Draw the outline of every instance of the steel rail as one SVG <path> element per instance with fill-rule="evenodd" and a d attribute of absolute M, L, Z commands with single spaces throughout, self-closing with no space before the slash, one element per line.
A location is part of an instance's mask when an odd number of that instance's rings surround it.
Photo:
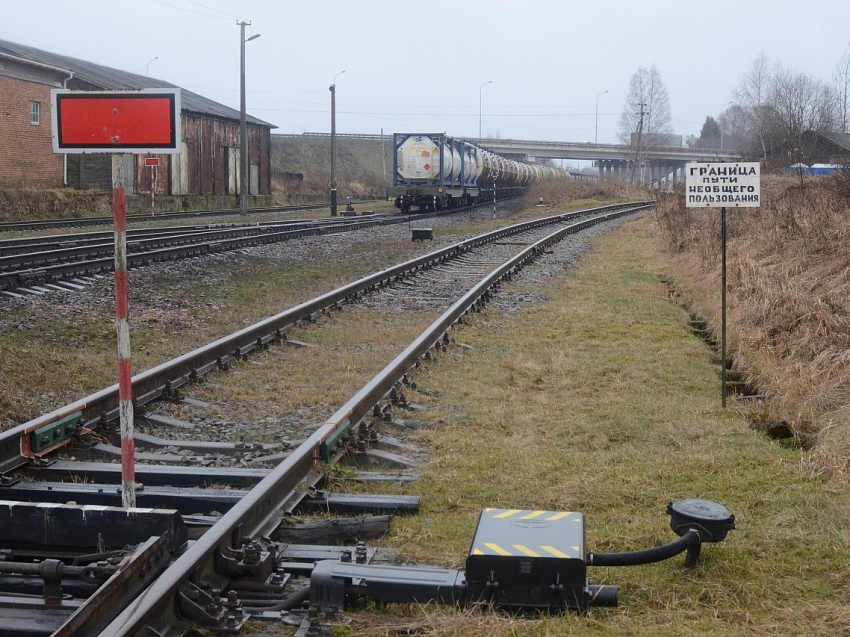
<path fill-rule="evenodd" d="M 289 309 L 137 375 L 132 378 L 134 408 L 141 410 L 146 405 L 215 369 L 225 367 L 235 359 L 243 358 L 252 351 L 284 338 L 286 330 L 300 321 L 311 320 L 323 312 L 359 295 L 416 271 L 464 254 L 476 246 L 537 227 L 572 219 L 597 212 L 602 213 L 651 205 L 646 202 L 609 206 L 563 214 L 504 227 L 423 255 L 372 274 Z M 57 427 L 64 421 L 72 419 L 76 427 L 97 428 L 115 421 L 118 416 L 118 388 L 116 384 L 1 433 L 0 434 L 0 474 L 9 472 L 68 444 L 76 432 L 72 429 L 59 433 L 55 444 L 38 445 L 38 438 L 46 428 Z M 138 255 L 140 259 L 151 255 Z M 56 429 L 50 429 L 53 436 Z"/>
<path fill-rule="evenodd" d="M 188 234 L 177 246 L 141 252 L 132 252 L 134 245 L 138 246 L 139 242 L 131 242 L 129 246 L 131 251 L 127 256 L 128 267 L 139 267 L 154 262 L 171 260 L 251 246 L 261 245 L 299 238 L 344 232 L 369 227 L 378 223 L 372 220 L 351 222 L 339 221 L 332 224 L 324 224 L 294 230 L 245 232 L 241 237 L 229 237 L 227 233 L 209 231 L 206 241 L 193 242 Z M 50 282 L 71 277 L 114 271 L 113 244 L 102 244 L 99 251 L 108 255 L 100 258 L 47 265 L 27 270 L 0 270 L 0 290 L 12 290 L 30 285 L 37 285 L 42 281 Z"/>
<path fill-rule="evenodd" d="M 107 217 L 87 217 L 72 219 L 56 219 L 39 221 L 7 222 L 0 223 L 0 232 L 35 230 L 54 228 L 105 225 L 113 224 L 113 216 Z M 201 211 L 169 212 L 152 215 L 148 214 L 128 215 L 128 222 L 157 221 L 217 216 L 237 216 L 241 211 L 237 208 Z M 304 210 L 305 211 L 321 209 L 330 207 L 330 203 L 319 203 L 314 204 L 249 208 L 248 214 L 263 214 Z"/>
<path fill-rule="evenodd" d="M 183 258 L 243 247 L 276 242 L 293 238 L 353 230 L 376 224 L 383 225 L 402 223 L 411 218 L 400 215 L 371 215 L 367 217 L 323 219 L 313 223 L 294 222 L 298 229 L 292 229 L 291 234 L 259 233 L 264 239 L 234 241 L 226 239 L 209 243 L 195 243 L 188 247 L 167 248 L 157 251 L 150 250 L 142 255 L 129 255 L 128 262 L 129 267 L 138 267 L 153 262 Z M 99 252 L 109 255 L 99 259 L 69 262 L 60 258 L 53 259 L 60 263 L 40 265 L 26 270 L 0 267 L 0 290 L 12 291 L 19 287 L 38 286 L 43 283 L 112 271 L 114 267 L 113 244 L 103 244 Z M 445 215 L 456 214 L 483 206 L 489 206 L 488 202 L 460 209 L 451 209 L 417 214 L 416 219 L 425 219 Z M 268 226 L 275 227 L 280 224 L 290 228 L 289 222 L 266 222 L 251 227 L 256 228 Z M 85 249 L 68 248 L 68 254 L 85 253 Z M 9 258 L 9 264 L 14 263 L 14 258 Z M 129 246 L 133 251 L 133 242 Z M 257 236 L 256 232 L 249 235 Z M 3 260 L 0 256 L 0 266 Z"/>
<path fill-rule="evenodd" d="M 482 299 L 486 301 L 492 289 L 545 251 L 547 247 L 566 236 L 602 222 L 644 209 L 649 205 L 642 205 L 612 212 L 562 228 L 528 247 L 491 272 L 448 309 L 411 344 L 349 400 L 311 436 L 257 485 L 169 567 L 155 582 L 140 595 L 101 633 L 101 637 L 129 637 L 134 635 L 163 634 L 162 626 L 179 620 L 179 589 L 195 575 L 209 576 L 214 570 L 216 553 L 230 549 L 238 549 L 243 538 L 251 539 L 267 531 L 268 522 L 322 456 L 322 447 L 359 423 L 364 416 L 403 379 L 404 375 L 428 352 L 443 339 L 449 329 L 461 318 L 474 309 Z"/>
<path fill-rule="evenodd" d="M 375 223 L 371 221 L 365 221 L 360 218 L 340 219 L 334 224 L 298 224 L 294 227 L 286 224 L 276 225 L 256 225 L 221 228 L 198 228 L 190 231 L 174 232 L 163 232 L 150 236 L 128 236 L 128 252 L 149 252 L 158 247 L 176 246 L 267 234 L 272 234 L 282 228 L 289 232 L 296 232 L 307 229 L 338 228 L 349 226 L 366 227 Z M 0 271 L 19 272 L 25 267 L 31 268 L 65 262 L 75 259 L 105 255 L 114 256 L 114 241 L 100 241 L 67 247 L 0 256 Z"/>
<path fill-rule="evenodd" d="M 374 219 L 376 215 L 361 215 L 356 217 L 330 218 L 316 218 L 282 219 L 271 221 L 236 223 L 201 224 L 172 226 L 162 226 L 128 229 L 127 233 L 128 239 L 141 239 L 183 234 L 216 229 L 222 230 L 230 228 L 284 227 L 295 229 L 349 221 Z M 111 240 L 114 235 L 114 231 L 95 231 L 91 232 L 67 233 L 52 235 L 34 235 L 0 240 L 0 255 L 10 255 L 41 250 L 46 251 L 72 245 L 83 245 L 89 243 L 102 243 Z"/>

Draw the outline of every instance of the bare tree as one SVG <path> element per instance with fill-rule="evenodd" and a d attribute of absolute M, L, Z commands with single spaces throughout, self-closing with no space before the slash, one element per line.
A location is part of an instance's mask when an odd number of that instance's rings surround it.
<path fill-rule="evenodd" d="M 655 64 L 649 70 L 641 66 L 631 78 L 625 106 L 618 127 L 618 137 L 622 143 L 632 145 L 634 149 L 634 158 L 631 170 L 631 180 L 634 181 L 636 169 L 641 166 L 640 182 L 644 181 L 642 154 L 647 148 L 671 143 L 665 137 L 672 134 L 672 130 L 668 91 Z"/>
<path fill-rule="evenodd" d="M 748 116 L 746 111 L 741 105 L 733 103 L 723 110 L 717 119 L 720 126 L 724 148 L 728 150 L 742 150 L 745 146 L 745 141 L 747 138 L 747 124 Z"/>
<path fill-rule="evenodd" d="M 652 139 L 665 134 L 672 134 L 673 130 L 671 120 L 669 97 L 666 87 L 655 64 L 649 69 L 641 67 L 632 75 L 624 109 L 621 115 L 618 128 L 618 139 L 624 144 L 632 144 L 632 134 L 636 133 L 643 117 L 642 134 L 650 145 Z"/>
<path fill-rule="evenodd" d="M 763 51 L 752 63 L 749 69 L 740 79 L 738 88 L 734 92 L 736 102 L 741 106 L 745 114 L 745 122 L 746 136 L 757 143 L 763 156 L 767 155 L 767 144 L 765 138 L 767 124 L 766 119 L 767 115 L 766 110 L 772 77 L 767 56 Z"/>
<path fill-rule="evenodd" d="M 846 52 L 838 61 L 833 77 L 833 86 L 836 97 L 836 111 L 837 127 L 841 133 L 847 133 L 850 122 L 850 52 Z"/>
<path fill-rule="evenodd" d="M 832 132 L 836 129 L 835 114 L 835 94 L 831 86 L 825 82 L 800 72 L 781 69 L 774 75 L 768 110 L 769 133 L 773 146 L 782 145 L 791 160 L 795 163 L 801 161 L 811 164 L 819 139 L 819 134 Z"/>
<path fill-rule="evenodd" d="M 847 124 L 841 120 L 840 95 L 836 92 L 835 86 L 801 72 L 783 68 L 778 61 L 771 69 L 769 59 L 762 53 L 753 62 L 748 71 L 741 79 L 735 93 L 737 104 L 743 112 L 743 133 L 749 141 L 746 148 L 765 159 L 781 147 L 786 156 L 776 158 L 784 164 L 800 162 L 810 163 L 816 155 L 816 146 L 822 133 L 834 132 Z M 846 64 L 848 95 L 850 99 L 850 54 Z M 722 120 L 721 125 L 728 123 Z"/>

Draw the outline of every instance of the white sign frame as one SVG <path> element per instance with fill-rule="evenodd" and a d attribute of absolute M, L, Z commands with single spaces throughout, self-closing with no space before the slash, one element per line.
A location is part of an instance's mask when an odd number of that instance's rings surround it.
<path fill-rule="evenodd" d="M 685 165 L 685 202 L 687 207 L 761 207 L 760 191 L 760 162 L 715 163 L 693 162 Z"/>
<path fill-rule="evenodd" d="M 51 114 L 52 120 L 51 133 L 53 152 L 59 154 L 154 154 L 175 155 L 181 153 L 182 128 L 182 97 L 180 88 L 148 88 L 146 89 L 133 89 L 98 91 L 86 91 L 67 89 L 51 89 Z M 62 138 L 62 126 L 59 105 L 59 101 L 66 98 L 95 99 L 111 100 L 120 103 L 121 99 L 135 100 L 139 98 L 164 98 L 170 101 L 170 142 L 143 143 L 123 142 L 106 143 L 101 140 L 97 143 L 66 143 Z"/>

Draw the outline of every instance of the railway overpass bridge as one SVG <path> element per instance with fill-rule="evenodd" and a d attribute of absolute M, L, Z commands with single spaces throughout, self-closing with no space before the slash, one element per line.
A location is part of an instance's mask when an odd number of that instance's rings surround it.
<path fill-rule="evenodd" d="M 598 169 L 598 178 L 631 181 L 633 172 L 635 181 L 640 181 L 643 174 L 643 183 L 650 185 L 654 183 L 660 187 L 673 183 L 684 181 L 684 165 L 689 162 L 733 162 L 743 160 L 739 151 L 652 145 L 642 149 L 640 161 L 636 167 L 635 147 L 628 145 L 518 140 L 483 138 L 463 138 L 469 142 L 498 154 L 522 161 L 535 161 L 543 159 L 560 159 L 593 161 Z M 339 138 L 361 139 L 384 143 L 384 139 L 392 140 L 392 135 L 358 134 L 335 134 Z M 272 138 L 303 138 L 307 137 L 330 138 L 330 133 L 305 132 L 299 135 L 272 134 Z"/>
<path fill-rule="evenodd" d="M 482 139 L 466 138 L 469 142 L 501 155 L 524 161 L 537 161 L 544 159 L 592 160 L 598 169 L 598 178 L 631 181 L 634 173 L 634 180 L 650 184 L 669 181 L 676 183 L 684 180 L 684 165 L 689 162 L 734 162 L 742 159 L 739 151 L 690 148 L 674 146 L 650 146 L 641 149 L 640 162 L 636 165 L 636 148 L 630 145 L 516 140 L 506 139 Z"/>

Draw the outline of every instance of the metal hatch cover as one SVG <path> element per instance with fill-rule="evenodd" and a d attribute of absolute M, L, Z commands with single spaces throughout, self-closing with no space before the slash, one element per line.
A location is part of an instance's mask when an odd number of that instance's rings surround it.
<path fill-rule="evenodd" d="M 551 511 L 488 508 L 482 511 L 466 564 L 466 578 L 471 600 L 496 602 L 500 606 L 522 608 L 584 608 L 587 582 L 586 576 L 584 516 L 580 513 Z"/>
<path fill-rule="evenodd" d="M 541 558 L 576 559 L 584 559 L 584 516 L 577 512 L 567 512 L 489 508 L 482 511 L 469 555 L 470 558 L 491 555 Z"/>

